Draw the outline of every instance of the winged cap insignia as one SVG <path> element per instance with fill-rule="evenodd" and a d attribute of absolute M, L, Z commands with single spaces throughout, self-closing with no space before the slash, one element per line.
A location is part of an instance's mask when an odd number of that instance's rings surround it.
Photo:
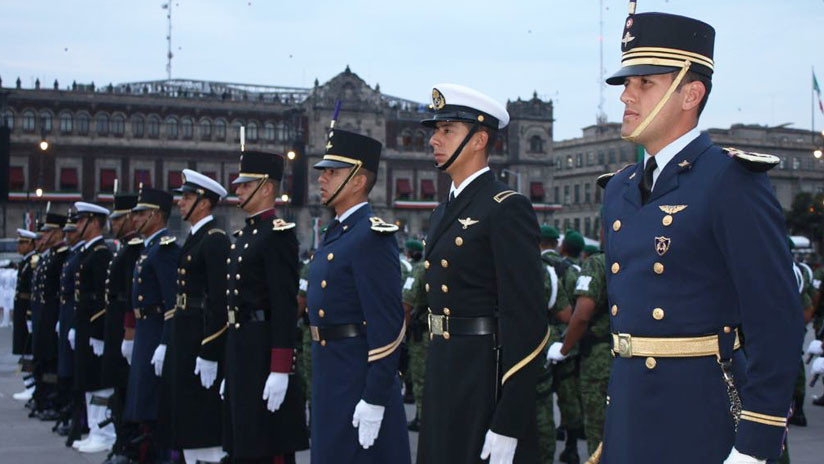
<path fill-rule="evenodd" d="M 468 227 L 478 223 L 480 221 L 478 220 L 470 218 L 472 217 L 468 217 L 464 219 L 458 219 L 458 222 L 463 226 L 462 229 L 466 230 Z"/>
<path fill-rule="evenodd" d="M 672 215 L 682 211 L 688 207 L 688 205 L 660 205 L 659 208 L 664 213 Z"/>

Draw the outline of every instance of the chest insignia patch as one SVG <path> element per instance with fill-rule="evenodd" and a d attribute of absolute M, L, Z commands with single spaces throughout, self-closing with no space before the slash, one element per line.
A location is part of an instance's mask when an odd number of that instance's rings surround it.
<path fill-rule="evenodd" d="M 470 226 L 477 224 L 480 221 L 469 217 L 463 219 L 458 218 L 458 222 L 462 225 L 462 229 L 465 230 Z"/>
<path fill-rule="evenodd" d="M 659 208 L 661 211 L 667 214 L 673 215 L 684 210 L 689 206 L 687 205 L 660 205 Z"/>
<path fill-rule="evenodd" d="M 660 237 L 655 237 L 655 249 L 658 255 L 662 256 L 667 253 L 670 247 L 671 243 L 671 239 L 663 236 L 658 236 Z"/>

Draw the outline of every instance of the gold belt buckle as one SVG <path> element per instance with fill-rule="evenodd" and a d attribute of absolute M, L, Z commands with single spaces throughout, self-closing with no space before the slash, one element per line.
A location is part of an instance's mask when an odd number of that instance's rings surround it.
<path fill-rule="evenodd" d="M 430 312 L 428 315 L 428 322 L 429 330 L 430 334 L 434 335 L 443 336 L 446 317 L 443 315 L 435 315 Z"/>
<path fill-rule="evenodd" d="M 617 346 L 615 350 L 618 355 L 625 358 L 629 358 L 632 357 L 632 342 L 631 344 L 632 336 L 629 334 L 622 334 L 620 332 L 617 336 Z"/>
<path fill-rule="evenodd" d="M 319 330 L 317 326 L 310 325 L 310 329 L 311 339 L 314 341 L 320 341 Z"/>
<path fill-rule="evenodd" d="M 187 305 L 187 295 L 185 294 L 177 294 L 176 297 L 176 307 L 182 310 L 185 310 Z"/>

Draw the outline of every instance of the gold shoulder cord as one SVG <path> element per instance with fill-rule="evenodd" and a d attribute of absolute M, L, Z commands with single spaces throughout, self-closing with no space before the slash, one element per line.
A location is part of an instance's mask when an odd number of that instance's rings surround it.
<path fill-rule="evenodd" d="M 644 121 L 628 136 L 622 137 L 623 139 L 634 142 L 654 119 L 680 84 L 689 69 L 691 65 L 691 61 L 685 60 L 682 65 L 681 70 L 678 75 L 674 80 L 662 99 L 658 103 Z"/>

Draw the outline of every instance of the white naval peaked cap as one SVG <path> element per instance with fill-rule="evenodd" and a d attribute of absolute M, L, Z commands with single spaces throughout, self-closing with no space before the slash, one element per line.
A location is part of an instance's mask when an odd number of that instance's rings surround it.
<path fill-rule="evenodd" d="M 433 86 L 432 93 L 432 102 L 429 108 L 434 111 L 432 118 L 422 121 L 423 125 L 433 127 L 437 121 L 447 121 L 476 122 L 493 129 L 503 129 L 508 125 L 510 118 L 505 106 L 487 95 L 474 89 L 457 84 L 441 83 Z"/>
<path fill-rule="evenodd" d="M 32 240 L 37 238 L 37 234 L 35 232 L 27 230 L 28 229 L 17 228 L 17 234 L 19 238 L 29 239 L 33 239 Z"/>
<path fill-rule="evenodd" d="M 183 185 L 175 191 L 183 192 L 188 191 L 196 193 L 198 188 L 201 188 L 209 191 L 221 199 L 225 198 L 228 192 L 220 183 L 209 177 L 196 171 L 189 169 L 183 169 L 182 173 L 183 177 Z"/>
<path fill-rule="evenodd" d="M 108 216 L 111 212 L 105 208 L 95 204 L 86 202 L 79 201 L 74 203 L 74 206 L 78 214 L 78 215 L 87 214 L 97 214 L 104 215 Z"/>

